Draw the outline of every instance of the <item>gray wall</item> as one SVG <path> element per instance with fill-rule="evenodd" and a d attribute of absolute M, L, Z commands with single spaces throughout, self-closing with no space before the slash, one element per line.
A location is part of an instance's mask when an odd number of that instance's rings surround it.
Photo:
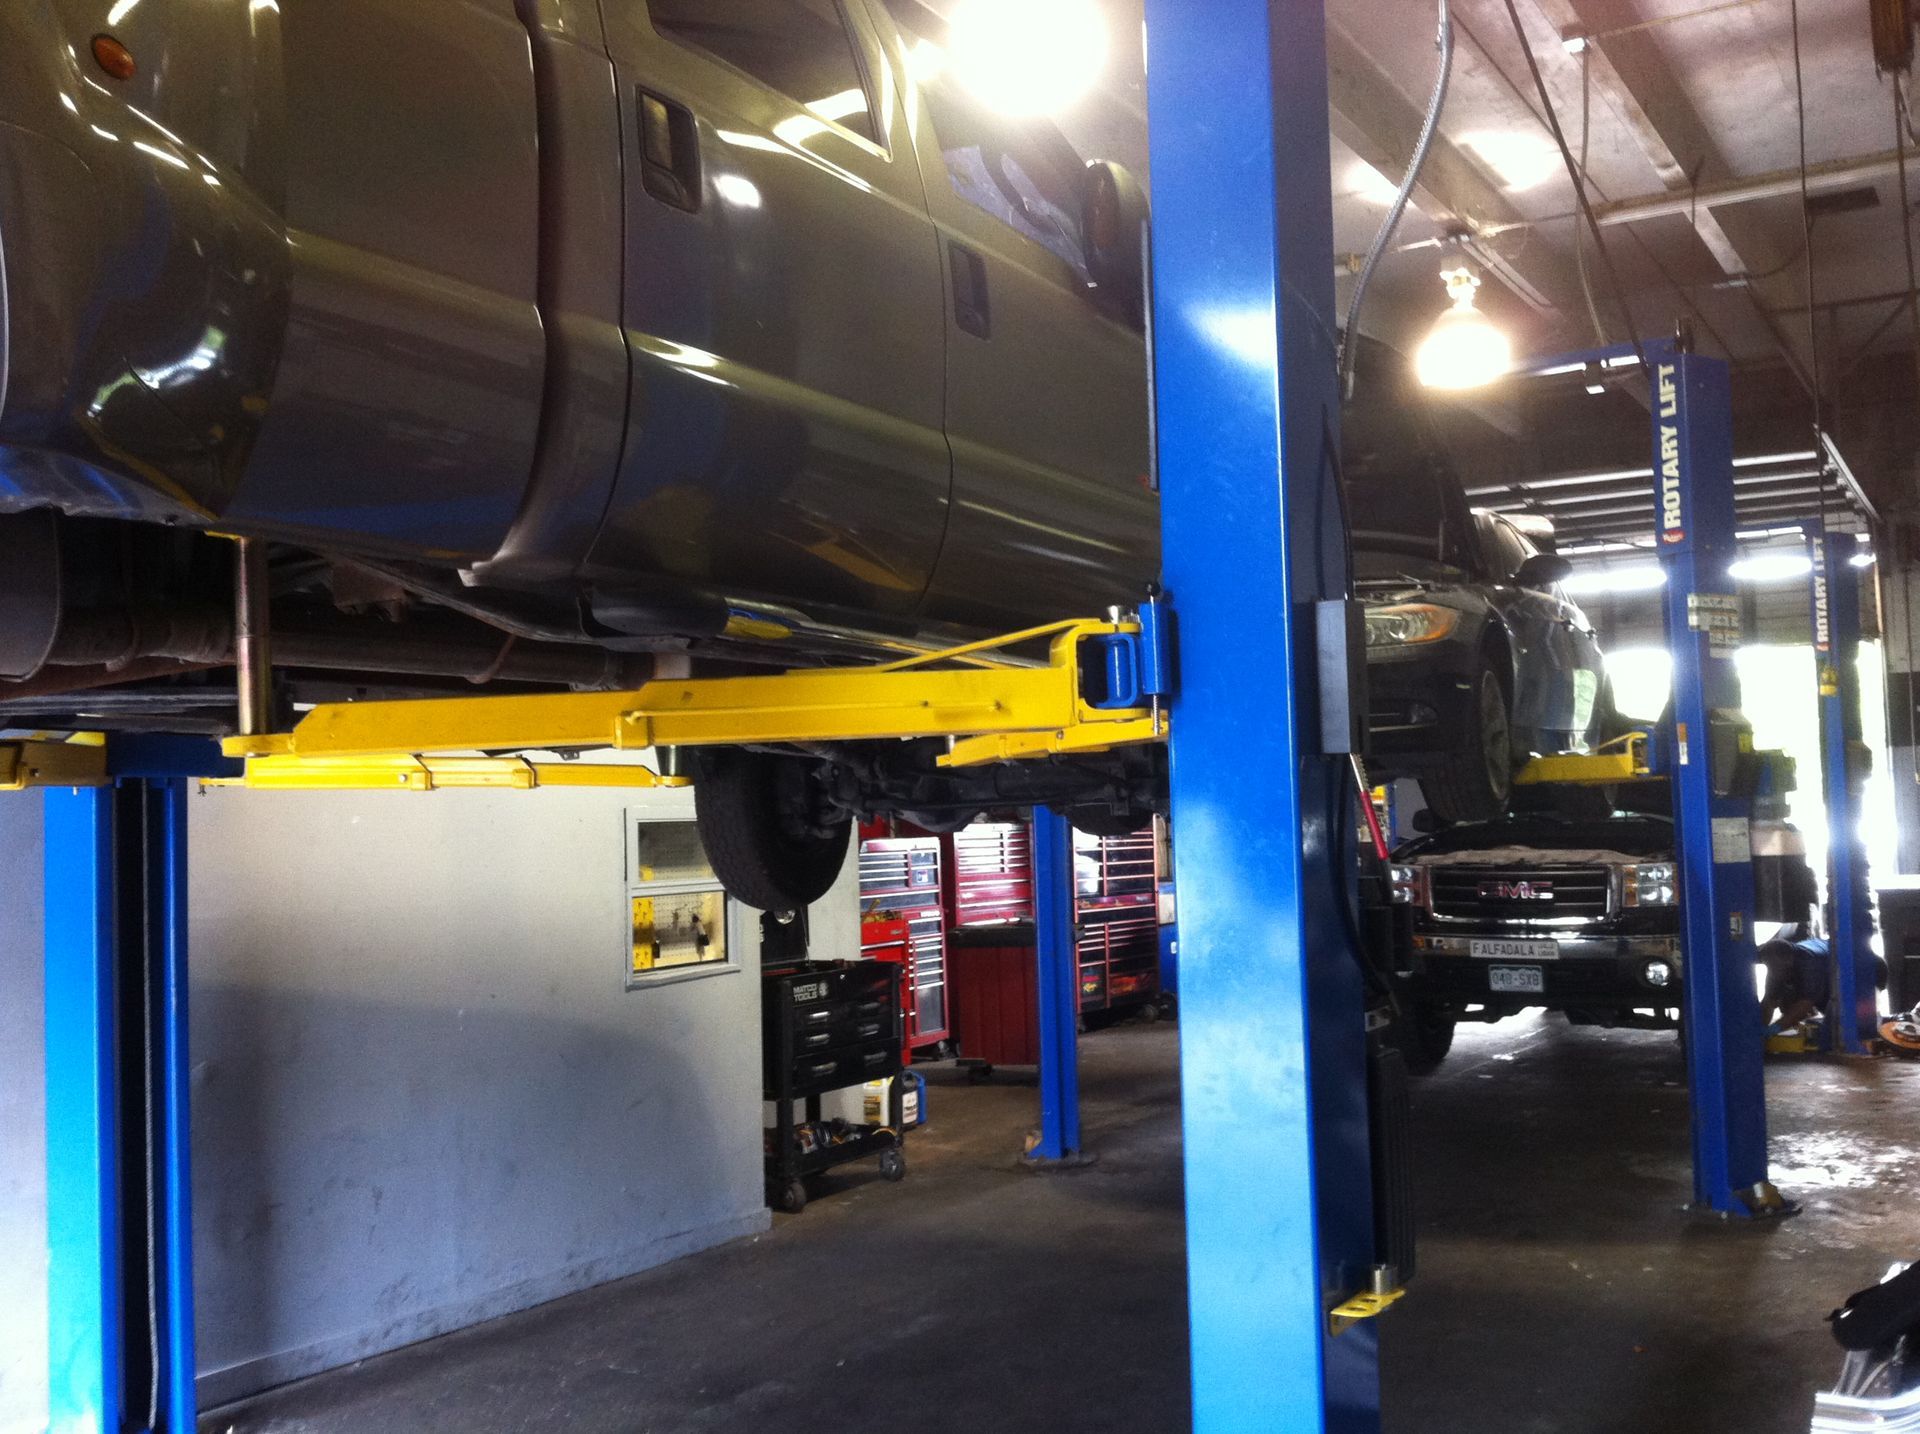
<path fill-rule="evenodd" d="M 44 1081 L 42 1077 L 41 798 L 32 794 L 0 793 L 0 1431 L 11 1434 L 42 1430 L 47 1422 L 46 1253 L 44 1154 Z"/>
<path fill-rule="evenodd" d="M 207 1404 L 605 1281 L 768 1225 L 762 1198 L 755 914 L 736 912 L 741 971 L 624 991 L 624 809 L 646 803 L 688 813 L 688 794 L 554 790 L 528 794 L 205 794 L 192 802 L 194 1188 L 201 1397 Z M 2 912 L 7 1036 L 0 1048 L 0 1429 L 37 1429 L 44 1418 L 44 1213 L 37 927 L 14 928 L 38 901 L 17 899 Z M 814 948 L 823 955 L 857 941 L 852 862 L 840 888 L 813 913 Z M 0 840 L 22 852 L 29 799 L 0 798 Z M 9 860 L 4 880 L 37 889 L 39 862 Z"/>

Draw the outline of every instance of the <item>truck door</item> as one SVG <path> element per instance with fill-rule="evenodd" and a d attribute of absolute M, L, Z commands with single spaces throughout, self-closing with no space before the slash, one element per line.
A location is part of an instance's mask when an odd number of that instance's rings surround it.
<path fill-rule="evenodd" d="M 1041 617 L 1086 616 L 1112 603 L 1135 603 L 1158 572 L 1157 504 L 1150 489 L 1145 347 L 1141 330 L 1103 310 L 1090 295 L 1079 235 L 1084 162 L 1051 123 L 1004 119 L 970 97 L 945 68 L 942 23 L 915 0 L 886 0 L 873 6 L 893 19 L 909 86 L 928 200 L 946 273 L 946 428 L 954 459 L 954 511 L 926 610 L 934 618 L 1009 629 Z"/>
<path fill-rule="evenodd" d="M 225 518 L 392 551 L 470 558 L 494 553 L 523 500 L 540 425 L 545 348 L 537 302 L 540 210 L 535 85 L 527 31 L 511 0 L 288 0 L 242 8 L 275 72 L 251 97 L 187 78 L 178 87 L 209 110 L 179 122 L 232 148 L 252 116 L 254 144 L 235 158 L 261 203 L 284 208 L 289 260 L 285 341 L 254 449 Z M 184 367 L 212 365 L 238 318 L 209 313 L 201 347 L 178 360 Z"/>
<path fill-rule="evenodd" d="M 856 0 L 602 0 L 618 87 L 626 161 L 625 322 L 631 354 L 631 417 L 618 480 L 588 567 L 599 582 L 643 575 L 708 590 L 910 618 L 922 600 L 946 522 L 951 470 L 940 418 L 944 362 L 939 258 L 897 83 Z"/>

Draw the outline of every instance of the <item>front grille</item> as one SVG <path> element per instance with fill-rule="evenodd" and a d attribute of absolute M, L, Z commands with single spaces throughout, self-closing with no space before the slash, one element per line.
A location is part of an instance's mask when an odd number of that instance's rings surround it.
<path fill-rule="evenodd" d="M 1498 866 L 1461 865 L 1428 867 L 1433 914 L 1458 919 L 1543 922 L 1602 918 L 1608 913 L 1609 869 L 1604 866 Z"/>

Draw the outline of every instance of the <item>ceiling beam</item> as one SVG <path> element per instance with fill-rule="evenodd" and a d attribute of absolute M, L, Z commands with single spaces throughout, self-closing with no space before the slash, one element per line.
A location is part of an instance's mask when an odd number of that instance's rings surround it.
<path fill-rule="evenodd" d="M 1726 274 L 1747 279 L 1746 288 L 1760 309 L 1790 302 L 1799 285 L 1795 273 L 1778 272 L 1791 255 L 1781 253 L 1755 219 L 1730 204 L 1718 208 L 1701 187 L 1735 179 L 1720 148 L 1666 62 L 1649 30 L 1628 30 L 1588 41 L 1587 60 L 1596 110 L 1613 112 L 1648 160 L 1681 213 L 1689 217 L 1700 240 Z M 1531 0 L 1535 8 L 1559 38 L 1604 32 L 1595 0 Z M 1761 317 L 1796 374 L 1810 390 L 1813 365 L 1807 335 L 1782 329 Z"/>
<path fill-rule="evenodd" d="M 1331 16 L 1328 22 L 1329 93 L 1333 134 L 1358 156 L 1392 181 L 1406 173 L 1424 120 L 1424 108 L 1405 96 Z M 1472 233 L 1525 221 L 1504 192 L 1442 135 L 1436 135 L 1412 199 L 1421 212 L 1439 223 L 1456 222 Z M 1519 260 L 1494 253 L 1489 245 L 1472 244 L 1475 259 L 1528 306 L 1558 323 L 1563 319 L 1561 302 L 1574 278 L 1569 265 L 1540 248 Z"/>

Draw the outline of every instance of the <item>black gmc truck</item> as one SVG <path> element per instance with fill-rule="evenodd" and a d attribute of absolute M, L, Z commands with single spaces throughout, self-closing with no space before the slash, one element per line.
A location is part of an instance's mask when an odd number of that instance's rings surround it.
<path fill-rule="evenodd" d="M 1533 1006 L 1561 1012 L 1573 1023 L 1676 1030 L 1684 982 L 1674 824 L 1665 816 L 1621 813 L 1586 820 L 1544 812 L 1446 826 L 1401 845 L 1388 868 L 1389 894 L 1397 915 L 1395 968 L 1404 1050 L 1410 1069 L 1430 1070 L 1445 1057 L 1459 1020 L 1494 1021 Z M 1798 923 L 1808 920 L 1815 890 L 1800 832 L 1782 820 L 1752 822 L 1757 922 Z"/>

